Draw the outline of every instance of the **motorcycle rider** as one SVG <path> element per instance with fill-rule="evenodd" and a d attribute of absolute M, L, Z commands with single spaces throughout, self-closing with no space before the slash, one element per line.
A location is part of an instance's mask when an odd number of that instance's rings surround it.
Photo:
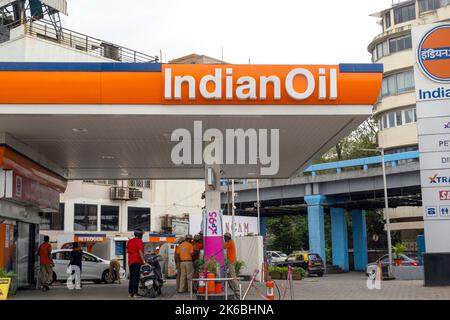
<path fill-rule="evenodd" d="M 134 238 L 128 241 L 127 246 L 128 259 L 129 271 L 129 297 L 132 298 L 136 297 L 138 292 L 140 272 L 140 267 L 145 263 L 144 256 L 144 244 L 142 240 L 143 234 L 144 233 L 142 229 L 136 229 L 134 232 Z"/>

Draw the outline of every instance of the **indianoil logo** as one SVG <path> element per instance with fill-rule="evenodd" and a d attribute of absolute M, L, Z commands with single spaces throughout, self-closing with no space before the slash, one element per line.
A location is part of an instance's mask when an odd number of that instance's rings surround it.
<path fill-rule="evenodd" d="M 418 63 L 423 73 L 431 80 L 442 83 L 450 83 L 450 24 L 438 26 L 428 31 L 420 42 L 418 48 Z"/>

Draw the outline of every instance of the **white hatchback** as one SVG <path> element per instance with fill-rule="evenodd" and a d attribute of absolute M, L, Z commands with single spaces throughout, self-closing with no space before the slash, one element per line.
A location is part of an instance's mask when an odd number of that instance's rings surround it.
<path fill-rule="evenodd" d="M 109 273 L 110 261 L 102 259 L 90 253 L 82 251 L 82 268 L 81 281 L 94 281 L 95 283 L 108 282 L 109 280 Z M 52 251 L 52 258 L 55 265 L 53 269 L 53 281 L 66 281 L 70 274 L 66 272 L 69 266 L 71 249 L 61 249 Z M 120 274 L 122 278 L 125 274 L 125 271 L 121 268 Z"/>

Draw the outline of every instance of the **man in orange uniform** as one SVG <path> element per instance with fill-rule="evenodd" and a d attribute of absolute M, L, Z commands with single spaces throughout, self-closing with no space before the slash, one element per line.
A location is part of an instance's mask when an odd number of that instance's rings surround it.
<path fill-rule="evenodd" d="M 175 263 L 176 267 L 176 289 L 178 293 L 180 290 L 180 279 L 181 273 L 179 257 L 179 246 L 183 243 L 184 239 L 183 237 L 182 237 L 177 240 L 177 245 L 175 249 L 174 256 Z"/>
<path fill-rule="evenodd" d="M 201 250 L 203 249 L 203 244 L 202 235 L 198 234 L 194 236 L 193 246 L 194 246 L 193 264 L 194 270 L 194 278 L 198 278 L 199 276 L 199 263 Z M 198 283 L 194 283 L 194 291 L 197 291 Z"/>
<path fill-rule="evenodd" d="M 194 248 L 192 242 L 192 235 L 188 234 L 185 238 L 185 241 L 179 245 L 179 257 L 181 273 L 180 278 L 180 282 L 179 293 L 184 293 L 190 291 L 191 287 L 191 281 L 193 278 L 194 271 L 192 257 L 194 253 Z"/>
<path fill-rule="evenodd" d="M 236 278 L 236 274 L 235 265 L 237 259 L 236 258 L 236 249 L 235 245 L 234 240 L 231 239 L 231 235 L 230 233 L 226 233 L 225 232 L 224 237 L 225 242 L 224 247 L 226 251 L 229 269 L 229 276 L 232 278 Z M 232 290 L 236 293 L 238 289 L 238 284 L 237 280 L 232 280 L 230 283 Z"/>
<path fill-rule="evenodd" d="M 46 291 L 50 290 L 49 285 L 53 277 L 53 271 L 52 269 L 54 265 L 52 258 L 52 253 L 51 255 L 52 249 L 51 245 L 49 242 L 50 239 L 49 236 L 44 236 L 44 241 L 39 247 L 38 251 L 38 255 L 40 259 L 40 269 L 41 279 L 42 291 Z"/>

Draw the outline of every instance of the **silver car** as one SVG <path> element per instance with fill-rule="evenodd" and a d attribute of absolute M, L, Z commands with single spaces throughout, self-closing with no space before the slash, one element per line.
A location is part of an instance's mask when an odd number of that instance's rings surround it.
<path fill-rule="evenodd" d="M 110 282 L 110 277 L 109 273 L 110 261 L 102 259 L 90 253 L 82 251 L 82 266 L 81 281 L 93 281 L 97 283 L 105 282 L 104 283 Z M 53 269 L 53 282 L 58 281 L 66 281 L 69 276 L 68 269 L 70 258 L 71 249 L 61 249 L 52 251 L 52 258 L 55 265 Z M 122 278 L 125 276 L 125 271 L 121 268 L 120 274 Z"/>

